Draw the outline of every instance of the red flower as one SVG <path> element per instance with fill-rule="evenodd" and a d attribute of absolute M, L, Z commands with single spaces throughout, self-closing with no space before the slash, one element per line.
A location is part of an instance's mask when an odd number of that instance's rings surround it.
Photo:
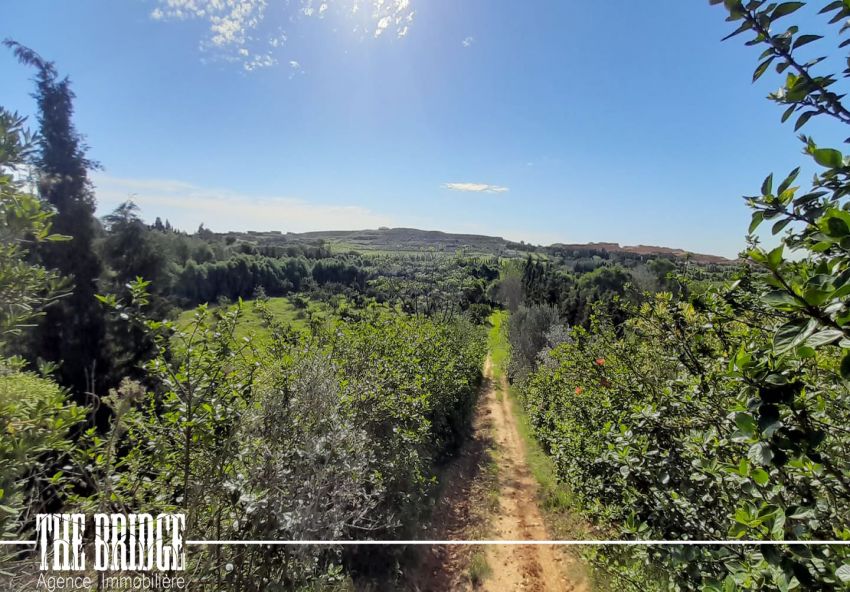
<path fill-rule="evenodd" d="M 576 395 L 580 395 L 583 391 L 584 389 L 581 387 L 579 386 L 575 388 L 575 393 Z"/>
<path fill-rule="evenodd" d="M 603 366 L 605 363 L 605 359 L 603 358 L 598 358 L 595 360 L 595 364 L 599 366 Z"/>

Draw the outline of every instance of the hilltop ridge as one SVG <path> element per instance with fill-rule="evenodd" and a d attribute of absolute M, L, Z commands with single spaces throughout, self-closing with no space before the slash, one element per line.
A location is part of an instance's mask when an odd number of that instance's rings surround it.
<path fill-rule="evenodd" d="M 697 262 L 711 264 L 732 264 L 733 260 L 717 255 L 691 252 L 680 248 L 647 245 L 623 246 L 616 242 L 556 243 L 549 245 L 535 245 L 523 242 L 514 242 L 498 236 L 458 233 L 402 227 L 394 228 L 381 227 L 376 229 L 316 231 L 297 233 L 274 231 L 260 232 L 256 231 L 222 233 L 229 236 L 243 237 L 247 235 L 253 239 L 271 243 L 294 243 L 322 241 L 333 248 L 369 252 L 400 251 L 416 252 L 431 250 L 442 252 L 462 251 L 468 254 L 510 257 L 522 256 L 527 253 L 557 253 L 567 251 L 591 254 L 595 252 L 624 253 L 647 256 L 662 256 L 678 258 L 688 257 Z"/>

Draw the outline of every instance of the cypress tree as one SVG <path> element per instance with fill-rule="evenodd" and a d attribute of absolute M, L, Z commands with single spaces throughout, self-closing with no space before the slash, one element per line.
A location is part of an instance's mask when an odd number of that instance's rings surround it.
<path fill-rule="evenodd" d="M 34 162 L 38 172 L 38 185 L 40 198 L 56 212 L 51 224 L 54 232 L 71 237 L 70 241 L 47 243 L 39 247 L 38 254 L 44 267 L 58 271 L 73 282 L 73 291 L 68 296 L 47 309 L 45 317 L 33 333 L 28 353 L 29 357 L 59 364 L 58 377 L 61 384 L 71 389 L 81 401 L 87 392 L 97 391 L 97 377 L 107 373 L 108 369 L 102 346 L 104 334 L 104 315 L 95 297 L 102 265 L 93 248 L 97 227 L 93 189 L 87 173 L 97 165 L 86 158 L 86 146 L 72 122 L 74 96 L 68 77 L 60 78 L 53 63 L 45 60 L 33 51 L 10 39 L 3 43 L 12 50 L 20 62 L 36 69 L 36 90 L 33 94 L 39 109 L 39 127 L 38 150 Z"/>

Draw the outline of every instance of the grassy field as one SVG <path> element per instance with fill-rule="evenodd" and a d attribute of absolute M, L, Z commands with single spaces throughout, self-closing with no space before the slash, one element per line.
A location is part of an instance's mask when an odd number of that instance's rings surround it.
<path fill-rule="evenodd" d="M 288 324 L 297 329 L 306 329 L 311 316 L 328 314 L 327 305 L 317 302 L 309 302 L 306 308 L 298 308 L 286 297 L 268 298 L 267 306 L 277 320 L 285 325 Z M 257 310 L 255 301 L 244 301 L 242 305 L 242 316 L 235 335 L 239 339 L 246 337 L 254 339 L 263 339 L 267 334 L 267 330 L 260 315 Z M 190 309 L 182 312 L 177 319 L 178 326 L 183 327 L 190 325 L 196 309 Z M 219 307 L 216 305 L 210 305 L 211 311 Z M 237 304 L 233 304 L 229 306 L 231 310 L 236 308 Z"/>

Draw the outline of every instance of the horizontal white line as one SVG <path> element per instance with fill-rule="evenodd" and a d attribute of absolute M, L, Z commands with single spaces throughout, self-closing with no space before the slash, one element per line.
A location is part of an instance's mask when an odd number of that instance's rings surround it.
<path fill-rule="evenodd" d="M 803 545 L 850 545 L 850 541 L 752 541 L 734 540 L 730 541 L 702 540 L 669 541 L 663 540 L 398 540 L 380 541 L 376 540 L 358 541 L 335 541 L 313 540 L 280 541 L 198 540 L 187 540 L 186 545 L 280 545 L 303 546 L 363 546 L 414 545 L 418 546 L 507 545 L 513 546 L 524 545 L 582 546 L 677 546 L 681 545 L 700 546 L 745 546 L 749 545 L 762 546 Z"/>
<path fill-rule="evenodd" d="M 313 540 L 186 540 L 185 545 L 202 546 L 341 546 L 460 546 L 483 545 L 520 546 L 524 545 L 575 546 L 772 546 L 793 545 L 816 546 L 850 546 L 850 541 L 824 540 L 771 540 L 767 541 L 751 540 L 594 540 L 388 540 L 342 541 Z M 0 545 L 36 545 L 36 540 L 0 540 Z"/>

